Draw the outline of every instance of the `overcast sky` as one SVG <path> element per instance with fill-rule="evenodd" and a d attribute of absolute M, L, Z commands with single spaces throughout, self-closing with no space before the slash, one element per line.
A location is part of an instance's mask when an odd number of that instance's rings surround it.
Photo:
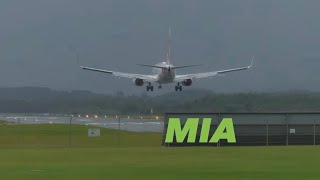
<path fill-rule="evenodd" d="M 137 63 L 155 64 L 164 60 L 168 27 L 171 26 L 173 37 L 173 63 L 177 65 L 185 65 L 199 63 L 205 66 L 176 72 L 183 73 L 208 71 L 249 65 L 252 54 L 256 57 L 253 70 L 229 74 L 224 77 L 216 77 L 212 79 L 205 79 L 195 82 L 193 88 L 204 88 L 222 92 L 276 91 L 299 90 L 320 91 L 320 10 L 320 0 L 275 0 L 261 1 L 253 0 L 229 1 L 197 0 L 93 0 L 0 0 L 0 83 L 2 87 L 11 86 L 39 86 L 62 90 L 71 90 L 75 89 L 86 90 L 102 93 L 113 93 L 120 90 L 130 93 L 140 93 L 145 91 L 145 87 L 135 87 L 131 80 L 121 79 L 119 80 L 105 74 L 83 71 L 78 68 L 75 57 L 75 49 L 78 49 L 80 59 L 83 65 L 119 71 L 150 74 L 152 69 L 136 66 Z M 173 85 L 162 90 L 165 92 L 174 90 Z"/>

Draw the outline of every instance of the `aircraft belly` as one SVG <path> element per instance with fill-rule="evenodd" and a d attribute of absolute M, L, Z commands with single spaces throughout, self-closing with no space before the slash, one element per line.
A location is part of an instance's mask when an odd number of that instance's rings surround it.
<path fill-rule="evenodd" d="M 165 84 L 168 83 L 172 83 L 174 79 L 175 75 L 173 74 L 160 74 L 158 79 L 159 83 Z"/>
<path fill-rule="evenodd" d="M 174 81 L 172 80 L 162 79 L 158 81 L 160 82 L 159 83 L 163 84 L 172 83 Z"/>

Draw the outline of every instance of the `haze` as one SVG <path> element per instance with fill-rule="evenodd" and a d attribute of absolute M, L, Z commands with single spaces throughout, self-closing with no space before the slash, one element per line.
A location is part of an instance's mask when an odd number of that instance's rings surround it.
<path fill-rule="evenodd" d="M 209 71 L 248 65 L 252 55 L 256 56 L 253 70 L 230 74 L 224 77 L 217 77 L 210 79 L 199 80 L 190 88 L 184 89 L 202 88 L 209 89 L 219 92 L 235 92 L 304 90 L 315 91 L 320 91 L 320 22 L 320 1 L 314 0 L 303 1 L 299 0 L 275 0 L 261 1 L 251 0 L 233 1 L 155 0 L 102 0 L 98 1 L 76 0 L 27 0 L 1 0 L 0 5 L 0 86 L 39 86 L 62 90 L 88 90 L 100 93 L 113 93 L 120 90 L 129 93 L 141 93 L 145 91 L 144 87 L 135 87 L 130 80 L 113 78 L 112 76 L 80 70 L 75 59 L 75 51 L 78 50 L 82 65 L 120 71 L 147 74 L 151 73 L 151 69 L 137 66 L 134 64 L 155 64 L 164 60 L 168 27 L 171 26 L 173 38 L 173 64 L 178 65 L 185 65 L 199 63 L 205 66 L 179 71 L 178 73 Z M 163 92 L 174 91 L 174 85 L 164 87 Z"/>

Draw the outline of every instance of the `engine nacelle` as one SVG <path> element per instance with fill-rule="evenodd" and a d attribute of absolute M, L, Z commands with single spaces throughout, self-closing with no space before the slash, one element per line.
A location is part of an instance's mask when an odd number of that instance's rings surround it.
<path fill-rule="evenodd" d="M 187 79 L 183 81 L 182 80 L 182 85 L 185 86 L 191 86 L 192 84 L 192 79 Z"/>
<path fill-rule="evenodd" d="M 138 86 L 143 86 L 144 85 L 144 81 L 141 79 L 135 79 L 134 82 L 135 85 Z"/>

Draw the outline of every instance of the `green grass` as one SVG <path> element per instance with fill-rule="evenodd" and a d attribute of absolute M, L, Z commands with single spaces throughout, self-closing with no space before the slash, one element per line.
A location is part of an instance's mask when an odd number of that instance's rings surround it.
<path fill-rule="evenodd" d="M 0 126 L 7 125 L 16 124 L 14 122 L 4 121 L 5 120 L 0 120 Z"/>
<path fill-rule="evenodd" d="M 113 130 L 102 128 L 100 128 L 101 132 L 101 137 L 88 137 L 88 129 L 93 127 L 92 126 L 78 125 L 71 125 L 71 129 L 69 125 L 55 124 L 48 124 L 26 125 L 18 125 L 6 125 L 0 126 L 0 147 L 70 147 L 70 142 L 72 147 L 158 147 L 161 145 L 162 133 L 132 132 Z"/>
<path fill-rule="evenodd" d="M 68 180 L 105 179 L 162 179 L 278 179 L 319 179 L 320 173 L 318 165 L 320 161 L 320 147 L 307 146 L 295 147 L 236 147 L 218 148 L 214 147 L 188 148 L 170 148 L 160 147 L 162 133 L 135 133 L 103 129 L 101 138 L 88 138 L 86 134 L 88 126 L 82 126 L 76 125 L 72 126 L 72 148 L 68 148 L 69 127 L 64 125 L 8 125 L 0 127 L 0 143 L 2 147 L 0 151 L 0 179 L 8 180 L 13 179 L 37 180 L 50 179 Z M 17 136 L 12 133 L 20 134 L 20 141 L 10 142 L 5 139 L 16 140 Z"/>

